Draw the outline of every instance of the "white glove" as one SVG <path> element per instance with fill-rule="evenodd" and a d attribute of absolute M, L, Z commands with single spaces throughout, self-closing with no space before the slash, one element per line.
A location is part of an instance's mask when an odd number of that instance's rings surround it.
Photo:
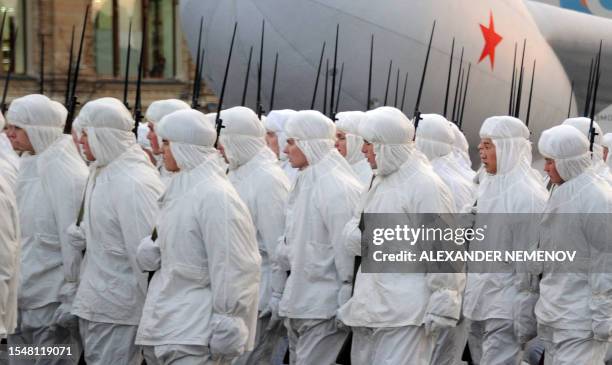
<path fill-rule="evenodd" d="M 457 319 L 439 316 L 431 313 L 425 314 L 424 320 L 425 330 L 427 335 L 432 335 L 437 334 L 440 330 L 455 327 L 457 323 Z"/>
<path fill-rule="evenodd" d="M 278 244 L 274 253 L 273 259 L 277 264 L 281 270 L 286 271 L 291 270 L 291 266 L 289 256 L 289 248 L 285 241 L 285 236 L 281 236 L 278 241 Z"/>
<path fill-rule="evenodd" d="M 351 297 L 352 286 L 351 284 L 343 283 L 340 288 L 337 298 L 338 303 L 338 307 L 342 307 Z"/>
<path fill-rule="evenodd" d="M 72 303 L 62 303 L 56 310 L 53 316 L 52 321 L 53 325 L 54 325 L 66 328 L 76 328 L 78 325 L 78 317 L 71 313 L 72 307 Z"/>
<path fill-rule="evenodd" d="M 612 342 L 612 320 L 606 321 L 592 321 L 592 328 L 594 336 L 594 339 L 599 341 L 606 342 Z"/>
<path fill-rule="evenodd" d="M 159 245 L 151 239 L 151 236 L 147 236 L 141 240 L 140 244 L 137 250 L 136 260 L 140 269 L 144 272 L 145 271 L 156 271 L 160 268 L 161 264 L 161 254 Z"/>
<path fill-rule="evenodd" d="M 66 232 L 70 238 L 70 242 L 72 246 L 81 251 L 85 250 L 86 244 L 85 234 L 82 228 L 76 226 L 75 222 L 68 227 Z"/>
<path fill-rule="evenodd" d="M 537 321 L 534 310 L 539 297 L 538 293 L 524 291 L 526 292 L 519 292 L 513 303 L 513 319 L 514 333 L 518 341 L 521 345 L 525 344 L 537 336 Z"/>
<path fill-rule="evenodd" d="M 248 329 L 242 319 L 238 317 L 233 317 L 217 314 L 213 314 L 211 320 L 212 333 L 209 342 L 209 347 L 211 354 L 215 358 L 231 358 L 239 356 L 245 351 L 249 333 Z"/>
<path fill-rule="evenodd" d="M 269 300 L 267 305 L 265 309 L 260 313 L 259 318 L 263 318 L 270 314 L 270 320 L 266 330 L 269 330 L 276 327 L 281 321 L 279 314 L 279 303 L 281 298 L 280 294 L 273 293 Z"/>

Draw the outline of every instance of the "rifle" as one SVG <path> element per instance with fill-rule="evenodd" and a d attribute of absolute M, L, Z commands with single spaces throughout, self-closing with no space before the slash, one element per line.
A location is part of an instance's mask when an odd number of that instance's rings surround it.
<path fill-rule="evenodd" d="M 275 58 L 272 87 L 270 103 L 269 106 L 269 111 L 273 110 L 275 97 L 276 81 L 277 75 L 278 57 L 278 53 L 277 51 Z"/>
<path fill-rule="evenodd" d="M 192 109 L 197 109 L 199 105 L 198 94 L 198 81 L 200 70 L 201 45 L 202 32 L 203 28 L 203 18 L 202 16 L 200 23 L 198 41 L 195 70 L 194 77 L 194 81 L 192 91 L 192 101 L 191 105 Z"/>
<path fill-rule="evenodd" d="M 523 46 L 523 50 L 520 69 L 520 73 L 519 77 L 517 93 L 515 111 L 514 116 L 517 118 L 521 117 L 520 116 L 520 111 L 522 95 L 522 88 L 524 72 L 524 61 L 526 44 L 526 40 L 525 38 Z"/>
<path fill-rule="evenodd" d="M 451 80 L 452 72 L 453 60 L 455 41 L 455 37 L 453 37 L 449 62 L 449 69 L 447 79 L 445 98 L 444 106 L 443 110 L 443 114 L 446 119 L 447 116 L 447 111 L 449 92 Z"/>
<path fill-rule="evenodd" d="M 338 48 L 339 28 L 339 24 L 337 24 L 336 32 L 335 45 L 333 65 L 332 76 L 332 81 L 330 99 L 330 114 L 334 114 L 334 103 L 336 80 L 337 58 Z M 334 116 L 331 117 L 335 118 Z"/>
<path fill-rule="evenodd" d="M 406 95 L 407 85 L 409 73 L 407 71 L 405 75 L 405 80 L 403 89 L 402 98 L 401 109 L 403 113 L 405 100 Z"/>
<path fill-rule="evenodd" d="M 64 130 L 64 134 L 71 134 L 72 124 L 74 118 L 76 107 L 78 104 L 78 98 L 76 94 L 76 88 L 78 83 L 78 79 L 80 68 L 82 54 L 87 22 L 89 13 L 90 6 L 89 3 L 86 7 L 81 36 L 77 57 L 77 61 L 75 66 L 74 75 L 70 89 L 69 100 L 67 109 L 68 111 L 67 118 Z"/>
<path fill-rule="evenodd" d="M 253 46 L 250 47 L 250 48 L 247 67 L 244 85 L 242 97 L 241 102 L 241 106 L 245 107 L 246 103 L 246 98 L 248 87 L 250 72 L 251 61 L 252 61 Z"/>
<path fill-rule="evenodd" d="M 387 104 L 389 87 L 392 69 L 393 62 L 394 61 L 390 60 L 388 72 L 388 75 L 386 84 L 385 95 L 383 105 L 386 106 Z"/>
<path fill-rule="evenodd" d="M 368 79 L 367 100 L 366 107 L 366 111 L 371 109 L 370 108 L 371 96 L 372 74 L 373 59 L 374 41 L 374 34 L 371 35 L 370 54 L 369 68 Z"/>
<path fill-rule="evenodd" d="M 69 59 L 67 75 L 65 98 L 64 106 L 68 109 L 70 98 L 70 89 L 71 81 L 72 69 L 73 55 L 74 37 L 75 31 L 75 27 L 74 25 L 72 26 L 71 39 L 69 55 Z"/>
<path fill-rule="evenodd" d="M 314 90 L 310 109 L 314 110 L 316 99 L 318 88 L 321 69 L 326 43 L 327 42 L 323 42 L 318 66 L 317 71 Z"/>
<path fill-rule="evenodd" d="M 516 67 L 517 45 L 515 41 L 514 54 L 513 62 L 512 75 L 511 82 L 510 95 L 508 111 L 508 115 L 513 115 L 514 95 L 514 87 L 515 81 Z"/>
<path fill-rule="evenodd" d="M 591 97 L 592 87 L 594 75 L 594 68 L 593 70 L 594 65 L 594 61 L 592 58 L 591 61 L 589 69 L 589 75 L 588 79 L 587 92 L 585 102 L 583 117 L 587 117 L 589 112 L 589 107 L 591 103 Z"/>
<path fill-rule="evenodd" d="M 461 130 L 463 122 L 463 118 L 468 88 L 470 75 L 471 67 L 471 63 L 469 63 L 468 66 L 467 76 L 466 79 L 462 102 L 460 115 L 458 119 L 458 123 L 457 125 L 460 130 Z"/>
<path fill-rule="evenodd" d="M 44 94 L 44 71 L 45 51 L 45 47 L 44 36 L 41 32 L 40 37 L 40 69 L 39 74 L 40 72 L 39 89 L 39 94 Z"/>
<path fill-rule="evenodd" d="M 128 90 L 129 70 L 130 64 L 131 42 L 131 38 L 132 22 L 131 17 L 129 22 L 128 39 L 128 43 L 126 59 L 125 74 L 124 83 L 124 87 L 123 102 L 125 106 L 128 110 L 130 109 L 128 101 Z"/>
<path fill-rule="evenodd" d="M 394 107 L 397 108 L 398 104 L 399 83 L 400 73 L 400 69 L 398 68 L 396 76 L 396 83 L 395 94 L 394 103 Z"/>
<path fill-rule="evenodd" d="M 257 88 L 256 107 L 256 111 L 259 119 L 261 120 L 262 115 L 264 111 L 263 112 L 263 107 L 261 103 L 261 93 L 262 79 L 263 57 L 264 46 L 265 28 L 265 20 L 262 20 L 261 40 L 260 45 L 260 49 L 258 69 L 258 81 Z"/>
<path fill-rule="evenodd" d="M 418 95 L 417 96 L 417 100 L 415 105 L 414 116 L 414 122 L 415 132 L 418 127 L 419 121 L 421 120 L 420 103 L 427 69 L 429 57 L 436 25 L 436 21 L 434 21 L 427 50 L 425 62 L 421 78 Z M 416 132 L 415 135 L 416 138 Z"/>
<path fill-rule="evenodd" d="M 232 38 L 228 57 L 224 77 L 220 96 L 219 103 L 217 109 L 216 118 L 215 122 L 217 135 L 215 140 L 214 147 L 217 148 L 218 143 L 220 134 L 223 127 L 221 116 L 222 107 L 224 98 L 227 81 L 227 79 L 229 72 L 234 44 L 237 28 L 238 23 L 236 22 L 234 26 Z"/>
<path fill-rule="evenodd" d="M 15 46 L 18 30 L 19 29 L 15 29 L 15 31 L 11 39 L 11 62 L 8 73 L 7 73 L 4 86 L 3 92 L 2 99 L 0 103 L 0 107 L 2 114 L 5 114 L 8 108 L 6 103 L 6 99 L 8 92 L 8 88 L 15 65 Z"/>
<path fill-rule="evenodd" d="M 530 89 L 528 105 L 527 114 L 525 123 L 527 127 L 529 126 L 530 114 L 532 101 L 533 89 L 535 74 L 536 64 L 536 60 L 534 60 Z"/>
<path fill-rule="evenodd" d="M 569 102 L 568 105 L 569 103 L 568 109 L 567 118 L 570 118 L 571 110 L 572 106 L 573 94 L 574 86 L 574 82 L 572 79 L 571 86 Z"/>
<path fill-rule="evenodd" d="M 597 97 L 598 90 L 600 77 L 601 74 L 600 69 L 600 65 L 602 49 L 602 45 L 603 41 L 600 40 L 599 50 L 596 63 L 595 71 L 594 76 L 595 74 L 593 89 L 592 98 L 592 102 L 589 119 L 590 117 L 589 139 L 590 145 L 589 149 L 592 154 L 596 135 L 597 135 L 594 125 Z"/>
<path fill-rule="evenodd" d="M 326 59 L 326 65 L 325 78 L 323 107 L 323 114 L 327 116 L 327 105 L 328 99 L 327 101 L 328 95 L 328 86 L 329 80 L 328 82 L 329 74 L 329 59 Z"/>
<path fill-rule="evenodd" d="M 333 120 L 335 121 L 337 120 L 336 115 L 338 113 L 340 102 L 341 89 L 342 85 L 344 68 L 344 61 L 341 65 L 340 77 L 339 78 L 338 91 L 336 101 L 336 108 L 333 115 Z"/>
<path fill-rule="evenodd" d="M 136 91 L 134 106 L 134 127 L 132 131 L 137 138 L 137 133 L 139 124 L 143 117 L 142 111 L 141 94 L 141 89 L 143 73 L 144 65 L 145 36 L 146 32 L 144 27 L 142 33 L 141 47 L 139 61 Z"/>
<path fill-rule="evenodd" d="M 457 76 L 456 87 L 455 94 L 453 102 L 453 107 L 452 111 L 451 120 L 454 124 L 456 122 L 456 118 L 457 100 L 458 96 L 460 93 L 459 85 L 460 83 L 462 71 L 462 66 L 464 51 L 464 47 L 462 47 L 459 65 L 459 68 Z"/>

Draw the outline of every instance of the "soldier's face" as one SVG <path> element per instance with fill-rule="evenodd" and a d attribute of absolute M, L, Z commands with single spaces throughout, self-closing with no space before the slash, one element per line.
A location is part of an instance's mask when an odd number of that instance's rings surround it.
<path fill-rule="evenodd" d="M 549 158 L 545 158 L 545 161 L 544 170 L 548 175 L 550 177 L 550 181 L 555 184 L 561 185 L 564 181 L 560 176 L 556 167 L 556 164 L 554 160 Z"/>
<path fill-rule="evenodd" d="M 338 130 L 337 129 L 336 136 L 336 141 L 335 146 L 336 148 L 343 157 L 347 157 L 347 143 L 346 136 L 345 132 Z"/>
<path fill-rule="evenodd" d="M 149 131 L 147 134 L 147 139 L 150 141 L 151 147 L 153 154 L 158 155 L 162 154 L 162 150 L 156 133 L 155 132 L 155 126 L 152 122 L 148 122 Z"/>
<path fill-rule="evenodd" d="M 278 142 L 278 138 L 276 133 L 271 131 L 268 131 L 265 136 L 266 142 L 269 148 L 276 154 L 277 158 L 280 157 L 280 148 Z"/>
<path fill-rule="evenodd" d="M 84 154 L 88 161 L 95 161 L 95 157 L 92 152 L 90 146 L 88 142 L 88 136 L 86 132 L 87 131 L 83 131 L 81 135 L 80 142 Z"/>
<path fill-rule="evenodd" d="M 483 138 L 478 146 L 479 150 L 479 153 L 481 161 L 485 167 L 485 170 L 490 174 L 496 174 L 497 170 L 496 151 L 495 146 L 493 142 L 490 138 Z"/>
<path fill-rule="evenodd" d="M 35 152 L 27 134 L 25 130 L 21 128 L 14 125 L 8 124 L 7 127 L 6 134 L 10 141 L 12 146 L 15 151 L 20 153 L 25 152 L 29 152 L 33 154 Z"/>
<path fill-rule="evenodd" d="M 287 140 L 287 144 L 283 152 L 287 155 L 290 163 L 293 168 L 297 168 L 301 170 L 308 166 L 308 162 L 306 157 L 297 145 L 295 140 L 291 138 Z"/>
<path fill-rule="evenodd" d="M 164 140 L 162 145 L 162 149 L 164 165 L 166 169 L 167 170 L 171 172 L 177 172 L 180 170 L 176 161 L 172 153 L 170 146 L 170 142 Z"/>
<path fill-rule="evenodd" d="M 376 169 L 377 167 L 376 161 L 375 158 L 376 157 L 373 144 L 365 140 L 361 151 L 365 156 L 372 169 Z"/>

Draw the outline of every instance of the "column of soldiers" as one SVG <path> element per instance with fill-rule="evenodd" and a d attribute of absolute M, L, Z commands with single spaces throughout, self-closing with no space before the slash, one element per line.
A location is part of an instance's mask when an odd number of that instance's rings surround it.
<path fill-rule="evenodd" d="M 612 278 L 604 269 L 612 263 L 605 246 L 610 244 L 610 215 L 612 211 L 611 134 L 599 135 L 589 144 L 591 119 L 573 118 L 543 132 L 537 144 L 552 189 L 547 191 L 544 175 L 532 168 L 530 131 L 522 120 L 509 116 L 488 117 L 481 125 L 478 149 L 482 165 L 478 175 L 472 170 L 465 137 L 456 125 L 437 114 L 422 114 L 418 128 L 398 109 L 386 106 L 365 112 L 338 112 L 337 122 L 317 111 L 273 110 L 262 121 L 252 109 L 236 106 L 208 116 L 175 99 L 152 102 L 146 114 L 151 152 L 146 155 L 133 133 L 134 119 L 122 102 L 110 97 L 85 103 L 72 127 L 73 138 L 63 133 L 67 109 L 42 95 L 30 95 L 14 100 L 1 122 L 0 145 L 0 335 L 10 346 L 71 344 L 73 357 L 60 359 L 9 359 L 10 364 L 78 363 L 82 352 L 86 364 L 251 364 L 335 364 L 347 341 L 351 343 L 350 359 L 353 364 L 460 364 L 467 345 L 473 364 L 539 364 L 604 364 L 612 334 Z M 527 213 L 543 217 L 536 231 L 514 224 L 497 238 L 502 246 L 527 249 L 536 241 L 542 247 L 552 247 L 567 221 L 555 221 L 556 213 L 577 213 L 590 219 L 573 219 L 571 230 L 579 252 L 589 252 L 593 269 L 586 274 L 546 272 L 474 273 L 363 273 L 360 267 L 363 213 L 462 213 Z M 224 124 L 219 133 L 214 122 L 220 118 Z"/>

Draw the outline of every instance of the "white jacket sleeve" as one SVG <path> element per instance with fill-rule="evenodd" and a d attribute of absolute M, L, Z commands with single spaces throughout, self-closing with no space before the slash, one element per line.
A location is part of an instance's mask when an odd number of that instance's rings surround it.
<path fill-rule="evenodd" d="M 253 215 L 253 220 L 264 245 L 264 249 L 271 263 L 272 275 L 272 287 L 273 295 L 281 296 L 284 289 L 284 285 L 287 277 L 285 270 L 282 270 L 281 265 L 275 262 L 277 249 L 279 238 L 283 235 L 285 224 L 286 205 L 289 191 L 281 183 L 264 189 L 260 189 L 257 198 L 256 210 Z"/>
<path fill-rule="evenodd" d="M 18 276 L 19 266 L 19 233 L 16 208 L 13 202 L 0 190 L 0 338 L 4 338 L 7 334 L 13 330 L 14 323 L 7 323 L 8 318 L 16 318 L 16 303 L 11 303 L 12 299 L 16 298 L 15 292 L 11 294 L 11 282 L 15 281 Z"/>
<path fill-rule="evenodd" d="M 610 239 L 612 232 L 612 223 L 610 214 L 599 213 L 601 214 L 588 214 L 582 215 L 584 231 L 587 242 L 590 248 L 591 256 L 588 280 L 591 292 L 590 308 L 592 312 L 592 328 L 596 339 L 602 341 L 610 341 L 612 338 L 612 274 L 610 270 L 612 263 L 612 248 L 610 248 Z"/>
<path fill-rule="evenodd" d="M 157 201 L 162 192 L 162 184 L 158 180 L 149 184 L 145 183 L 132 184 L 131 188 L 121 191 L 117 196 L 116 204 L 118 216 L 118 221 L 120 222 L 122 235 L 129 261 L 133 272 L 138 281 L 142 291 L 146 294 L 147 284 L 147 274 L 142 272 L 137 261 L 137 251 L 142 239 L 150 235 L 152 231 L 159 211 L 159 207 Z"/>
<path fill-rule="evenodd" d="M 64 283 L 60 291 L 60 300 L 65 303 L 71 303 L 76 293 L 83 253 L 72 244 L 72 239 L 68 233 L 68 228 L 76 221 L 81 204 L 88 174 L 87 168 L 68 161 L 61 161 L 56 159 L 45 169 L 46 173 L 41 175 L 42 186 L 51 203 L 60 243 L 64 275 Z"/>
<path fill-rule="evenodd" d="M 254 226 L 247 208 L 235 192 L 216 192 L 214 196 L 204 200 L 204 205 L 196 213 L 208 260 L 207 267 L 210 277 L 212 296 L 212 308 L 213 312 L 211 321 L 212 333 L 209 344 L 212 353 L 233 357 L 252 347 L 255 333 L 249 333 L 248 328 L 254 331 L 257 315 L 261 258 L 259 254 Z"/>
<path fill-rule="evenodd" d="M 431 294 L 426 309 L 426 315 L 457 321 L 460 317 L 462 301 L 462 297 L 466 281 L 466 276 L 461 265 L 454 263 L 450 263 L 451 267 L 441 270 L 441 272 L 431 271 L 426 274 L 426 282 Z M 457 224 L 454 222 L 445 222 L 451 216 L 445 215 L 441 216 L 428 214 L 424 216 L 417 214 L 409 214 L 416 222 L 420 219 L 425 219 L 429 220 L 436 216 L 436 226 L 451 224 Z M 452 208 L 443 209 L 443 207 L 451 207 L 451 204 L 444 205 L 443 201 L 437 203 L 433 199 L 429 204 L 434 204 L 422 210 L 425 211 L 438 211 L 444 214 L 451 212 Z M 427 241 L 425 245 L 436 244 Z M 443 272 L 450 269 L 454 270 L 454 272 Z M 449 324 L 450 321 L 443 321 Z M 420 227 L 420 224 L 415 225 Z"/>
<path fill-rule="evenodd" d="M 347 223 L 354 217 L 359 199 L 359 191 L 356 189 L 350 189 L 346 187 L 339 188 L 327 201 L 318 201 L 319 208 L 333 246 L 335 267 L 342 283 L 350 285 L 352 282 L 353 275 L 354 257 L 347 249 L 344 243 L 343 231 Z"/>
<path fill-rule="evenodd" d="M 359 228 L 359 224 L 361 217 L 357 216 L 350 219 L 345 226 L 343 230 L 343 236 L 344 244 L 346 248 L 352 255 L 357 256 L 361 256 L 361 237 L 362 233 Z"/>
<path fill-rule="evenodd" d="M 261 258 L 258 250 L 254 227 L 246 207 L 238 198 L 227 194 L 207 200 L 213 206 L 208 209 L 202 209 L 198 214 L 201 232 L 208 257 L 208 270 L 210 274 L 213 297 L 213 311 L 218 314 L 239 315 L 249 310 L 253 302 L 257 304 L 258 287 L 260 276 L 260 270 Z"/>

